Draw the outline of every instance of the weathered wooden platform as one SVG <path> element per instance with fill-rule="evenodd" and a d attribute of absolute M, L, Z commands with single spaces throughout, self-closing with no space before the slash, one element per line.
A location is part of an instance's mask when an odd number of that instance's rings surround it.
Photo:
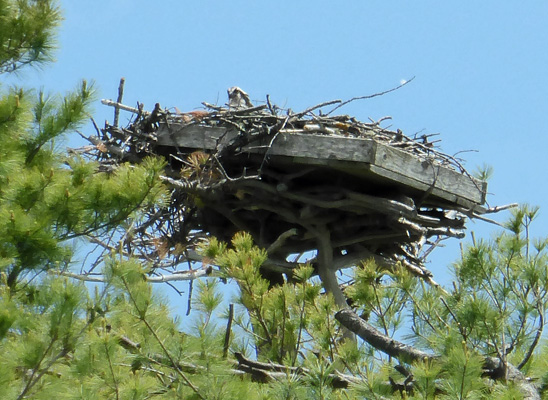
<path fill-rule="evenodd" d="M 169 204 L 150 211 L 150 219 L 140 231 L 140 243 L 147 243 L 148 254 L 157 254 L 157 243 L 178 263 L 198 248 L 204 239 L 213 236 L 229 244 L 236 232 L 246 231 L 269 256 L 260 268 L 263 275 L 273 284 L 283 282 L 282 275 L 290 278 L 305 254 L 316 254 L 308 260 L 319 274 L 327 291 L 333 292 L 340 307 L 346 304 L 335 274 L 337 270 L 359 266 L 363 260 L 373 259 L 378 265 L 389 270 L 402 266 L 431 285 L 435 283 L 425 265 L 427 255 L 446 238 L 464 238 L 467 218 L 484 218 L 481 214 L 493 212 L 484 208 L 487 184 L 471 177 L 458 160 L 442 152 L 428 135 L 410 137 L 382 126 L 387 117 L 377 121 L 362 122 L 351 116 L 313 111 L 332 103 L 323 103 L 297 113 L 275 107 L 267 101 L 264 105 L 239 104 L 220 107 L 204 103 L 206 109 L 184 113 L 162 110 L 158 103 L 151 113 L 114 103 L 114 107 L 136 113 L 136 119 L 124 128 L 108 125 L 101 132 L 102 138 L 94 141 L 97 159 L 107 168 L 122 163 L 138 163 L 147 156 L 162 157 L 166 162 L 165 176 L 161 177 L 171 190 Z"/>
<path fill-rule="evenodd" d="M 268 165 L 296 172 L 296 168 L 315 167 L 324 168 L 327 175 L 333 177 L 333 170 L 355 178 L 358 183 L 396 188 L 409 195 L 415 196 L 428 195 L 429 199 L 473 209 L 481 213 L 479 206 L 484 204 L 488 184 L 473 178 L 469 175 L 442 164 L 436 159 L 410 153 L 399 149 L 394 146 L 381 143 L 371 138 L 337 136 L 308 133 L 285 132 L 281 130 L 275 137 L 269 137 L 243 146 L 239 153 L 251 156 L 268 157 Z M 234 140 L 238 135 L 237 131 L 224 128 L 172 123 L 161 123 L 157 132 L 157 141 L 158 145 L 182 149 L 186 152 L 196 150 L 215 152 Z"/>

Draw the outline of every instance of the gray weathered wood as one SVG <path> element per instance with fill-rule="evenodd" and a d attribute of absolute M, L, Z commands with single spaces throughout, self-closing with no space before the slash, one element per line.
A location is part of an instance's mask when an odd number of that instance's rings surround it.
<path fill-rule="evenodd" d="M 243 152 L 263 154 L 268 150 L 269 162 L 274 163 L 277 159 L 281 162 L 308 165 L 323 165 L 362 178 L 365 184 L 370 179 L 386 184 L 407 188 L 415 192 L 427 192 L 432 196 L 442 199 L 447 202 L 466 207 L 484 204 L 487 187 L 486 183 L 442 165 L 437 161 L 412 154 L 367 138 L 362 138 L 309 134 L 287 133 L 279 132 L 269 149 L 270 136 L 261 142 L 257 141 L 243 148 Z M 159 145 L 208 151 L 218 150 L 231 141 L 239 133 L 235 130 L 197 125 L 183 126 L 171 123 L 161 125 L 157 133 Z"/>

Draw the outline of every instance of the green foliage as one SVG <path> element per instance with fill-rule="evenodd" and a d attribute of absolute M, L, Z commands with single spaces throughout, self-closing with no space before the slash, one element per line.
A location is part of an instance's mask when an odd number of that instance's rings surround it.
<path fill-rule="evenodd" d="M 198 398 L 216 399 L 247 398 L 301 399 L 405 398 L 422 399 L 520 398 L 523 394 L 515 384 L 492 380 L 484 375 L 484 358 L 512 340 L 510 325 L 519 309 L 496 315 L 491 312 L 497 301 L 509 301 L 513 292 L 496 282 L 502 271 L 483 262 L 498 259 L 511 248 L 516 262 L 524 255 L 526 242 L 507 247 L 517 239 L 514 233 L 500 235 L 492 243 L 478 242 L 464 253 L 463 260 L 455 265 L 455 287 L 449 292 L 420 285 L 401 266 L 388 272 L 368 261 L 356 272 L 354 285 L 347 292 L 366 318 L 382 332 L 398 337 L 402 326 L 410 326 L 415 344 L 440 354 L 439 358 L 401 366 L 412 375 L 412 387 L 405 386 L 404 377 L 394 368 L 400 363 L 365 343 L 344 342 L 334 317 L 335 303 L 312 278 L 313 268 L 303 265 L 286 284 L 271 287 L 259 274 L 265 251 L 254 246 L 248 234 L 236 234 L 230 248 L 213 239 L 203 250 L 212 263 L 220 265 L 226 278 L 235 280 L 239 288 L 236 299 L 239 307 L 230 344 L 231 349 L 265 361 L 300 367 L 292 372 L 288 370 L 265 385 L 237 376 L 232 360 L 223 356 L 225 330 L 218 317 L 223 314 L 219 284 L 212 278 L 197 282 L 194 299 L 194 326 L 183 334 L 163 300 L 155 295 L 146 279 L 147 267 L 114 252 L 104 266 L 108 282 L 91 297 L 84 288 L 61 277 L 51 277 L 11 294 L 8 285 L 2 285 L 4 310 L 0 315 L 2 329 L 0 376 L 5 398 L 16 398 L 22 394 L 42 398 L 58 393 L 68 393 L 79 398 Z M 548 286 L 536 280 L 547 267 L 538 261 L 535 269 L 522 259 L 519 264 L 528 272 L 527 294 Z M 547 381 L 545 358 L 538 354 L 525 363 L 524 371 Z M 523 343 L 515 342 L 516 355 L 523 357 L 532 346 L 535 332 L 522 328 Z M 332 384 L 339 373 L 357 378 L 347 388 L 334 388 Z M 529 250 L 529 262 L 542 259 L 542 254 Z M 511 351 L 506 359 L 515 362 Z M 484 287 L 489 280 L 493 288 Z M 479 268 L 472 260 L 483 263 Z"/>
<path fill-rule="evenodd" d="M 304 266 L 295 272 L 295 282 L 279 286 L 269 287 L 269 282 L 261 276 L 259 268 L 266 258 L 266 252 L 253 245 L 251 238 L 248 234 L 243 233 L 235 235 L 231 248 L 220 252 L 215 260 L 225 274 L 236 281 L 240 290 L 237 301 L 246 312 L 245 318 L 238 318 L 236 322 L 244 332 L 249 333 L 256 344 L 260 358 L 280 362 L 288 361 L 292 365 L 296 364 L 299 353 L 310 350 L 320 352 L 330 359 L 334 361 L 334 350 L 340 337 L 332 312 L 335 308 L 332 296 L 320 296 L 321 286 L 308 280 L 314 270 L 309 266 Z M 212 250 L 205 249 L 205 254 L 213 254 Z M 213 246 L 218 249 L 218 245 L 214 240 Z M 244 345 L 242 340 L 238 346 Z"/>
<path fill-rule="evenodd" d="M 355 303 L 364 305 L 362 309 L 362 318 L 367 320 L 384 334 L 388 336 L 393 336 L 396 331 L 402 326 L 404 314 L 403 311 L 407 304 L 408 298 L 408 293 L 414 290 L 417 283 L 415 279 L 404 269 L 400 266 L 391 271 L 379 269 L 373 261 L 367 261 L 363 263 L 362 268 L 356 270 L 355 277 L 355 283 L 348 289 L 347 294 Z"/>
<path fill-rule="evenodd" d="M 413 367 L 413 373 L 415 380 L 415 391 L 417 398 L 428 399 L 434 399 L 438 390 L 437 385 L 442 374 L 442 367 L 441 363 L 434 362 L 430 360 L 425 360 L 416 363 Z M 473 377 L 474 380 L 477 377 Z"/>
<path fill-rule="evenodd" d="M 399 267 L 387 272 L 371 262 L 365 262 L 362 269 L 356 271 L 355 283 L 347 292 L 362 317 L 387 336 L 402 336 L 402 325 L 412 330 L 405 337 L 417 347 L 441 356 L 439 361 L 427 361 L 410 366 L 414 379 L 414 396 L 418 398 L 436 398 L 446 396 L 453 398 L 484 398 L 495 394 L 509 398 L 519 391 L 515 386 L 494 384 L 483 375 L 483 357 L 493 357 L 518 367 L 524 373 L 534 378 L 543 379 L 547 367 L 540 354 L 543 348 L 541 337 L 546 318 L 548 279 L 548 263 L 545 240 L 534 240 L 529 235 L 530 225 L 538 213 L 538 209 L 524 206 L 513 212 L 507 224 L 508 229 L 490 241 L 476 240 L 463 251 L 462 259 L 454 264 L 454 281 L 450 290 L 425 286 Z M 378 386 L 363 384 L 360 389 L 362 393 L 380 393 Z M 395 382 L 402 382 L 402 375 L 391 373 Z M 381 374 L 382 363 L 375 368 Z"/>
<path fill-rule="evenodd" d="M 445 378 L 441 383 L 442 398 L 452 399 L 456 398 L 461 399 L 471 399 L 482 398 L 483 394 L 486 390 L 486 384 L 482 378 L 483 358 L 477 354 L 470 352 L 464 342 L 462 348 L 454 347 L 450 349 L 445 357 L 443 368 L 443 377 Z"/>
<path fill-rule="evenodd" d="M 163 170 L 163 163 L 149 158 L 136 168 L 122 167 L 111 174 L 95 172 L 95 166 L 76 157 L 71 158 L 57 151 L 54 141 L 81 124 L 86 117 L 92 90 L 84 83 L 78 89 L 57 102 L 44 99 L 41 93 L 38 99 L 32 99 L 30 92 L 12 91 L 0 95 L 0 128 L 0 136 L 8 145 L 1 148 L 0 169 L 0 234 L 4 240 L 0 243 L 0 269 L 8 274 L 9 285 L 13 286 L 21 272 L 46 268 L 66 263 L 70 256 L 70 250 L 62 241 L 95 232 L 100 233 L 117 226 L 139 210 L 158 202 L 165 192 L 158 178 Z"/>
<path fill-rule="evenodd" d="M 494 353 L 503 358 L 505 349 L 512 349 L 508 358 L 518 365 L 525 366 L 530 347 L 538 342 L 548 301 L 548 285 L 546 241 L 538 241 L 531 247 L 533 241 L 529 236 L 529 225 L 538 211 L 525 206 L 514 212 L 507 225 L 511 228 L 510 233 L 504 233 L 491 242 L 478 241 L 465 252 L 461 262 L 455 264 L 456 282 L 452 295 L 448 299 L 448 304 L 454 315 L 446 314 L 448 318 L 456 318 L 460 323 L 460 335 L 477 350 L 487 354 Z"/>
<path fill-rule="evenodd" d="M 60 22 L 61 16 L 55 1 L 47 0 L 0 0 L 0 73 L 14 71 L 28 64 L 39 64 L 51 60 L 51 51 L 54 47 L 54 40 L 56 29 Z"/>
<path fill-rule="evenodd" d="M 165 192 L 157 176 L 163 171 L 163 162 L 149 159 L 134 168 L 126 166 L 111 174 L 97 173 L 95 165 L 59 151 L 57 144 L 68 133 L 80 127 L 88 116 L 90 105 L 94 98 L 94 87 L 83 81 L 75 90 L 63 96 L 46 96 L 42 90 L 36 95 L 33 91 L 16 88 L 0 92 L 0 200 L 0 270 L 7 275 L 6 283 L 14 290 L 21 274 L 26 275 L 33 272 L 67 265 L 72 254 L 66 240 L 94 233 L 102 233 L 117 227 L 130 216 L 138 217 L 138 211 L 158 202 Z M 40 63 L 49 59 L 55 30 L 60 19 L 59 11 L 54 2 L 47 0 L 0 0 L 0 73 L 14 70 L 24 65 Z"/>
<path fill-rule="evenodd" d="M 492 166 L 485 164 L 475 170 L 474 177 L 482 181 L 488 181 L 491 177 L 493 175 L 493 171 L 494 171 Z"/>

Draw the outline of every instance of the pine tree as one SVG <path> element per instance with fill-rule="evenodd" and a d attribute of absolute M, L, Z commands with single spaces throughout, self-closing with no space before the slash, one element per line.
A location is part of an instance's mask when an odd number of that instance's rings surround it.
<path fill-rule="evenodd" d="M 122 168 L 113 173 L 97 173 L 95 165 L 76 156 L 68 157 L 59 146 L 66 134 L 81 126 L 87 118 L 94 91 L 92 85 L 82 81 L 74 91 L 62 96 L 47 97 L 43 92 L 24 88 L 1 88 L 0 99 L 0 252 L 0 359 L 0 398 L 48 397 L 60 386 L 69 389 L 74 382 L 65 378 L 72 367 L 69 362 L 90 330 L 106 293 L 94 301 L 90 298 L 85 287 L 58 276 L 48 276 L 46 271 L 67 269 L 71 263 L 76 238 L 111 232 L 130 217 L 162 197 L 164 190 L 156 176 L 162 171 L 162 163 L 156 160 L 144 160 L 142 166 Z M 6 74 L 50 59 L 55 30 L 60 20 L 60 12 L 53 1 L 28 1 L 0 1 L 0 72 Z"/>
<path fill-rule="evenodd" d="M 19 0 L 21 1 L 3 0 L 0 3 L 0 57 L 0 73 L 12 72 L 30 64 L 39 64 L 51 61 L 51 55 L 54 45 L 55 31 L 61 20 L 60 10 L 53 1 Z"/>

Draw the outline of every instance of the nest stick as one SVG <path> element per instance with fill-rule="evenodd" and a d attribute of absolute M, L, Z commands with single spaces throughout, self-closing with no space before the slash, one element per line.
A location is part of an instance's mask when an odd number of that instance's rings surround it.
<path fill-rule="evenodd" d="M 124 87 L 125 79 L 123 76 L 120 80 L 118 91 L 117 103 L 120 104 L 122 103 Z M 117 127 L 118 125 L 120 109 L 119 107 L 115 107 L 114 115 L 114 119 L 113 126 Z"/>

